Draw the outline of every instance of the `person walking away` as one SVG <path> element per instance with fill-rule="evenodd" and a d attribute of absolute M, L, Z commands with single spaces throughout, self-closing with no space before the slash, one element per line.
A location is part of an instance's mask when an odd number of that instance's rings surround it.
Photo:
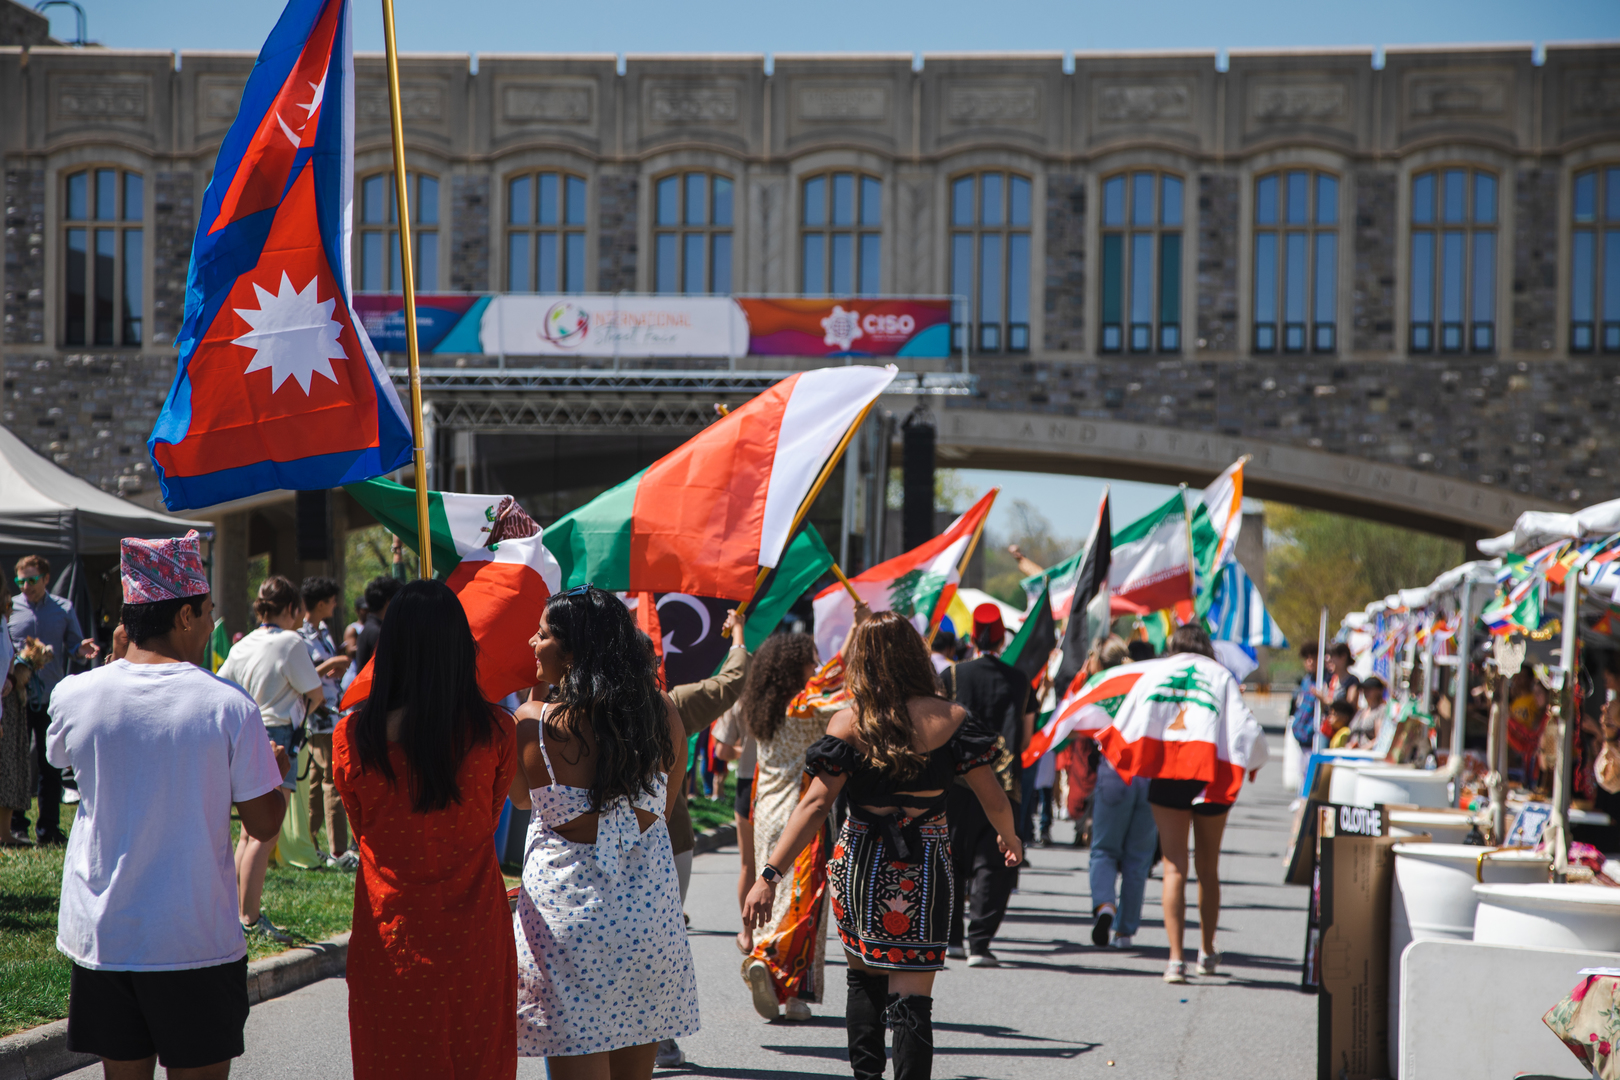
<path fill-rule="evenodd" d="M 806 752 L 826 731 L 832 710 L 794 702 L 819 667 L 813 639 L 807 634 L 779 633 L 766 639 L 755 658 L 741 702 L 743 718 L 756 743 L 757 758 L 754 808 L 755 875 L 787 826 L 808 782 L 805 772 Z M 753 926 L 752 949 L 742 964 L 742 976 L 751 993 L 755 1009 L 764 1019 L 810 1020 L 810 1005 L 824 999 L 828 836 L 809 843 L 795 863 L 781 867 L 792 881 L 777 894 L 771 918 Z"/>
<path fill-rule="evenodd" d="M 1140 924 L 1147 880 L 1151 872 L 1158 835 L 1147 797 L 1150 779 L 1139 776 L 1127 783 L 1107 760 L 1099 754 L 1093 808 L 1089 881 L 1094 921 L 1091 935 L 1094 946 L 1106 947 L 1112 928 L 1114 948 L 1131 948 Z M 1099 643 L 1088 662 L 1094 675 L 1129 662 L 1125 642 L 1111 635 Z M 1116 901 L 1116 879 L 1119 884 Z"/>
<path fill-rule="evenodd" d="M 734 763 L 736 790 L 733 809 L 739 852 L 738 905 L 741 913 L 756 872 L 753 820 L 753 794 L 757 764 L 757 745 L 747 727 L 740 707 L 733 704 L 714 725 L 712 732 L 717 744 L 717 754 Z M 745 925 L 737 934 L 736 941 L 739 952 L 746 956 L 753 950 L 753 937 L 751 929 Z"/>
<path fill-rule="evenodd" d="M 1008 865 L 1002 857 L 997 830 L 982 808 L 982 799 L 963 782 L 947 785 L 948 816 L 956 893 L 951 919 L 950 946 L 954 958 L 964 956 L 963 902 L 968 906 L 965 955 L 970 967 L 998 967 L 998 962 L 990 947 L 1005 914 L 1009 898 L 1017 883 L 1017 864 Z M 973 642 L 980 656 L 958 664 L 945 675 L 947 696 L 963 706 L 981 725 L 1001 736 L 1003 756 L 997 761 L 995 771 L 1010 799 L 1019 799 L 1020 754 L 1033 735 L 1036 701 L 1033 688 L 1020 672 L 998 657 L 1007 637 L 998 606 L 986 603 L 974 610 Z"/>
<path fill-rule="evenodd" d="M 1384 725 L 1390 722 L 1385 694 L 1386 686 L 1380 677 L 1373 675 L 1360 682 L 1360 704 L 1349 726 L 1351 748 L 1362 749 L 1376 749 Z"/>
<path fill-rule="evenodd" d="M 61 772 L 50 767 L 45 750 L 51 693 L 66 675 L 68 658 L 95 659 L 100 651 L 95 642 L 83 634 L 71 601 L 50 594 L 51 564 L 41 555 L 25 555 L 15 565 L 14 585 L 21 591 L 13 600 L 7 628 L 13 645 L 19 652 L 30 637 L 52 650 L 48 660 L 29 678 L 26 688 L 25 721 L 32 737 L 34 766 L 37 771 L 38 812 L 34 827 L 36 842 L 55 846 L 67 842 L 59 824 L 63 790 Z M 28 832 L 26 814 L 12 814 L 12 831 Z"/>
<path fill-rule="evenodd" d="M 214 623 L 208 584 L 194 531 L 179 539 L 121 541 L 122 621 L 131 641 L 125 658 L 61 681 L 52 696 L 46 741 L 49 762 L 75 771 L 82 794 L 64 860 L 56 944 L 71 962 L 67 1049 L 100 1057 L 110 1080 L 149 1079 L 160 1062 L 172 1080 L 223 1080 L 243 1047 L 248 1010 L 246 943 L 236 913 L 235 875 L 229 854 L 232 804 L 246 833 L 267 842 L 277 836 L 286 806 L 279 784 L 288 762 L 284 751 L 272 745 L 253 699 L 203 666 Z"/>
<path fill-rule="evenodd" d="M 333 737 L 333 774 L 361 852 L 347 967 L 351 1053 L 356 1080 L 491 1080 L 515 1077 L 517 1052 L 516 956 L 505 887 L 491 839 L 517 769 L 513 717 L 484 698 L 477 685 L 477 647 L 459 599 L 443 582 L 420 579 L 398 589 L 376 645 L 370 697 L 339 724 Z"/>
<path fill-rule="evenodd" d="M 290 759 L 282 786 L 290 793 L 296 791 L 296 757 L 295 734 L 302 726 L 307 711 L 324 703 L 321 680 L 297 630 L 303 620 L 300 595 L 288 578 L 273 574 L 260 585 L 254 607 L 260 626 L 234 644 L 218 675 L 244 689 L 256 701 L 271 740 L 286 751 Z M 292 939 L 262 912 L 261 899 L 268 865 L 277 840 L 262 841 L 244 830 L 238 841 L 236 856 L 241 923 L 247 931 L 287 945 Z"/>
<path fill-rule="evenodd" d="M 1204 800 L 1205 780 L 1150 778 L 1147 795 L 1163 852 L 1163 914 L 1171 952 L 1164 979 L 1170 983 L 1185 983 L 1187 972 L 1183 957 L 1189 829 L 1192 835 L 1199 890 L 1201 947 L 1196 974 L 1210 977 L 1218 972 L 1219 952 L 1214 948 L 1220 908 L 1219 858 L 1221 841 L 1231 804 Z M 1176 628 L 1167 646 L 1166 654 L 1193 654 L 1215 659 L 1213 646 L 1206 631 L 1195 623 Z M 1256 752 L 1250 761 L 1250 779 L 1266 761 L 1266 744 L 1263 734 L 1255 740 Z M 1238 721 L 1259 727 L 1245 709 L 1245 716 Z"/>
<path fill-rule="evenodd" d="M 669 695 L 681 718 L 683 730 L 688 738 L 707 729 L 735 704 L 743 688 L 749 667 L 749 656 L 744 639 L 744 628 L 734 609 L 728 612 L 720 634 L 731 637 L 732 645 L 717 674 L 707 679 L 670 688 Z M 675 800 L 668 824 L 683 910 L 688 890 L 695 843 L 695 835 L 687 801 L 684 797 Z M 685 1063 L 685 1056 L 672 1037 L 660 1042 L 655 1063 L 657 1068 L 675 1068 Z"/>
<path fill-rule="evenodd" d="M 833 715 L 826 734 L 808 751 L 805 769 L 811 781 L 750 892 L 745 921 L 758 928 L 771 918 L 786 869 L 819 836 L 833 801 L 846 790 L 850 808 L 831 859 L 832 907 L 848 962 L 846 1018 L 850 1064 L 856 1080 L 877 1080 L 885 1071 L 884 1025 L 893 1029 L 895 1080 L 930 1080 L 934 1050 L 932 982 L 945 963 L 945 946 L 954 894 L 952 860 L 946 822 L 946 792 L 953 777 L 963 777 L 994 829 L 1005 866 L 1015 866 L 1023 856 L 1011 804 L 990 766 L 999 753 L 998 736 L 977 724 L 965 708 L 940 696 L 923 639 L 903 616 L 891 611 L 858 620 L 845 649 L 846 685 L 853 705 Z"/>
<path fill-rule="evenodd" d="M 350 665 L 349 657 L 337 646 L 326 624 L 334 615 L 342 593 L 335 580 L 322 577 L 309 577 L 299 587 L 305 615 L 299 632 L 320 679 L 324 702 L 306 718 L 306 744 L 309 752 L 308 805 L 309 836 L 314 839 L 325 825 L 327 852 L 322 854 L 317 845 L 317 856 L 323 863 L 351 872 L 359 868 L 358 856 L 350 850 L 345 810 L 333 779 L 333 733 L 340 710 L 342 678 Z"/>
<path fill-rule="evenodd" d="M 381 626 L 391 600 L 404 585 L 401 579 L 388 576 L 378 576 L 368 582 L 364 591 L 366 609 L 363 624 L 356 637 L 354 660 L 354 671 L 359 672 L 370 662 L 380 636 Z"/>
<path fill-rule="evenodd" d="M 25 821 L 32 793 L 29 747 L 30 730 L 26 721 L 26 684 L 32 675 L 32 668 L 18 658 L 8 632 L 0 631 L 0 847 L 31 846 L 26 829 L 14 832 L 12 823 L 15 815 Z M 9 620 L 12 606 L 11 593 L 5 582 L 0 579 L 0 618 Z"/>
<path fill-rule="evenodd" d="M 957 645 L 957 638 L 954 624 L 948 616 L 942 617 L 931 646 L 930 660 L 936 675 L 941 675 L 954 664 Z"/>
<path fill-rule="evenodd" d="M 550 597 L 532 642 L 536 658 L 536 680 L 553 686 L 550 703 L 531 701 L 518 711 L 518 768 L 510 793 L 515 807 L 533 808 L 526 841 L 522 888 L 514 915 L 518 955 L 518 1051 L 521 1056 L 545 1056 L 551 1080 L 649 1080 L 659 1041 L 687 1036 L 699 1028 L 695 972 L 681 911 L 677 877 L 667 826 L 686 766 L 686 739 L 680 714 L 658 685 L 655 656 L 643 641 L 627 608 L 613 594 L 586 584 Z"/>

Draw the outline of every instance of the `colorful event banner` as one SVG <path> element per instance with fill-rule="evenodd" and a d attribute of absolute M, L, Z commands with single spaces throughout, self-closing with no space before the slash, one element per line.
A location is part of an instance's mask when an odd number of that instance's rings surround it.
<path fill-rule="evenodd" d="M 894 356 L 945 358 L 950 355 L 950 299 L 779 299 L 737 298 L 747 318 L 750 336 L 748 351 L 750 355 L 833 356 L 873 357 Z"/>
<path fill-rule="evenodd" d="M 417 294 L 419 349 L 424 353 L 526 356 L 725 357 L 746 355 L 946 358 L 950 355 L 950 301 L 946 299 L 775 299 L 685 296 L 567 296 L 523 294 Z M 402 296 L 365 293 L 354 297 L 354 306 L 378 352 L 403 354 L 406 347 Z"/>

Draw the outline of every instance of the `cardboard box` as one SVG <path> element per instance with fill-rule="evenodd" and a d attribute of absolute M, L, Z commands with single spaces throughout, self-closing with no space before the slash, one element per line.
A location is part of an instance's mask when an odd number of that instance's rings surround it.
<path fill-rule="evenodd" d="M 1320 976 L 1318 1008 L 1319 1080 L 1384 1080 L 1389 1072 L 1388 990 L 1389 910 L 1393 868 L 1393 846 L 1407 838 L 1329 833 L 1326 816 L 1341 809 L 1324 807 L 1319 833 L 1319 943 L 1317 947 Z"/>

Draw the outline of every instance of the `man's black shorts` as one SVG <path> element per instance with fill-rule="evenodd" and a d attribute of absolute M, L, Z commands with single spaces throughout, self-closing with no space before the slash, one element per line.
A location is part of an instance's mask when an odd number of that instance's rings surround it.
<path fill-rule="evenodd" d="M 1188 811 L 1201 816 L 1218 816 L 1229 811 L 1232 804 L 1208 802 L 1197 803 L 1193 802 L 1203 791 L 1206 785 L 1204 781 L 1194 780 L 1177 780 L 1152 778 L 1148 786 L 1147 801 L 1152 805 L 1156 805 L 1169 809 Z"/>
<path fill-rule="evenodd" d="M 745 778 L 739 777 L 736 782 L 736 789 L 734 801 L 734 812 L 737 817 L 744 820 L 752 820 L 752 808 L 754 781 L 752 777 Z"/>
<path fill-rule="evenodd" d="M 91 970 L 72 964 L 68 1026 L 68 1049 L 118 1061 L 142 1060 L 156 1053 L 164 1068 L 199 1068 L 241 1056 L 244 1051 L 244 1026 L 250 1010 L 246 982 L 247 958 L 216 966 L 168 971 Z"/>

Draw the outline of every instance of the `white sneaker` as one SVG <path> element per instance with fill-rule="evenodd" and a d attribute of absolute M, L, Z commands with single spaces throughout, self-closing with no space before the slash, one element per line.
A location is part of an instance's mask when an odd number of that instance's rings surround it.
<path fill-rule="evenodd" d="M 64 788 L 61 797 L 61 803 L 65 805 L 71 805 L 78 804 L 81 800 L 81 794 L 77 789 L 71 788 Z"/>
<path fill-rule="evenodd" d="M 1133 936 L 1126 934 L 1116 934 L 1112 943 L 1112 947 L 1116 949 L 1129 949 L 1133 947 Z"/>
<path fill-rule="evenodd" d="M 800 999 L 795 998 L 788 1001 L 784 1010 L 784 1018 L 789 1021 L 806 1021 L 812 1019 L 812 1012 L 810 1006 Z"/>
<path fill-rule="evenodd" d="M 358 870 L 360 863 L 359 855 L 352 849 L 333 859 L 333 864 L 336 868 L 346 872 L 354 872 Z"/>
<path fill-rule="evenodd" d="M 780 1014 L 780 1008 L 768 969 L 763 962 L 756 960 L 745 966 L 745 978 L 749 985 L 753 1003 L 757 1013 L 766 1020 L 776 1020 Z"/>
<path fill-rule="evenodd" d="M 1167 967 L 1163 977 L 1166 983 L 1175 984 L 1182 984 L 1186 982 L 1186 966 L 1185 961 L 1178 961 L 1172 960 L 1167 963 Z"/>
<path fill-rule="evenodd" d="M 1207 953 L 1201 950 L 1197 967 L 1197 974 L 1201 976 L 1213 976 L 1217 974 L 1217 968 L 1221 955 L 1218 950 Z"/>
<path fill-rule="evenodd" d="M 659 1040 L 655 1057 L 655 1068 L 675 1068 L 684 1065 L 686 1061 L 684 1053 L 674 1039 Z"/>
<path fill-rule="evenodd" d="M 984 967 L 995 968 L 1000 966 L 999 961 L 992 953 L 987 952 L 980 954 L 972 954 L 968 957 L 967 966 L 971 968 L 978 967 Z"/>

